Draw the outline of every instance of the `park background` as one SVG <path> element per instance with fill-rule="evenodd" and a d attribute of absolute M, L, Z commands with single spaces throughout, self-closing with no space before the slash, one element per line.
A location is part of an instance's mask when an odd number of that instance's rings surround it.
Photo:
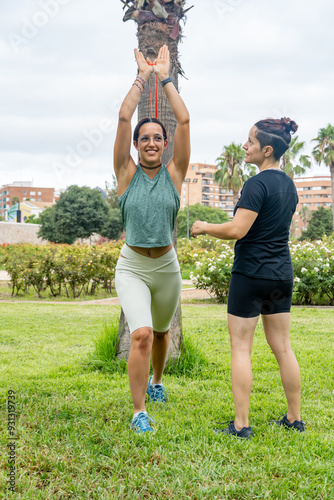
<path fill-rule="evenodd" d="M 9 391 L 16 393 L 16 498 L 103 498 L 145 499 L 168 498 L 191 499 L 220 498 L 244 500 L 253 498 L 286 499 L 333 499 L 333 310 L 329 307 L 294 307 L 292 313 L 291 339 L 303 373 L 303 417 L 308 424 L 305 436 L 268 427 L 267 422 L 285 412 L 285 401 L 274 356 L 265 344 L 262 326 L 258 325 L 253 355 L 254 379 L 251 416 L 255 437 L 249 444 L 214 434 L 216 424 L 234 417 L 229 374 L 230 357 L 225 305 L 211 300 L 183 303 L 183 325 L 187 357 L 182 364 L 167 369 L 165 383 L 171 393 L 168 407 L 150 407 L 157 421 L 156 432 L 149 440 L 132 434 L 127 426 L 132 413 L 125 364 L 105 360 L 106 341 L 117 329 L 120 307 L 75 302 L 46 304 L 35 296 L 32 304 L 18 296 L 13 303 L 1 303 L 0 335 L 1 375 L 1 440 L 6 457 L 8 442 Z M 13 2 L 3 1 L 0 55 L 6 71 L 1 75 L 2 114 L 1 179 L 11 183 L 13 175 L 63 187 L 73 184 L 94 186 L 110 179 L 113 133 L 107 134 L 103 143 L 75 166 L 66 164 L 66 156 L 106 117 L 115 125 L 119 103 L 136 74 L 131 50 L 136 46 L 135 25 L 121 23 L 122 11 L 120 1 L 59 1 L 59 12 L 28 38 L 21 33 L 47 1 Z M 194 2 L 195 6 L 189 13 L 180 59 L 188 79 L 181 82 L 181 92 L 189 107 L 193 124 L 193 160 L 213 163 L 226 143 L 243 142 L 253 121 L 266 116 L 290 115 L 300 123 L 299 137 L 309 143 L 333 117 L 333 88 L 331 15 L 334 8 L 330 2 L 267 2 L 256 0 Z M 308 267 L 299 266 L 300 280 L 307 292 L 320 268 L 331 279 L 332 252 L 331 239 L 306 245 Z M 185 240 L 185 258 L 191 258 L 190 272 L 208 266 L 202 276 L 214 275 L 211 242 L 190 251 Z M 5 495 L 9 464 L 1 462 L 1 496 Z M 230 268 L 231 251 L 220 247 L 217 252 L 226 254 L 224 270 Z M 38 265 L 27 278 L 38 283 Z M 1 255 L 17 251 L 4 248 Z M 33 248 L 25 247 L 28 259 Z M 305 250 L 298 248 L 296 258 Z"/>

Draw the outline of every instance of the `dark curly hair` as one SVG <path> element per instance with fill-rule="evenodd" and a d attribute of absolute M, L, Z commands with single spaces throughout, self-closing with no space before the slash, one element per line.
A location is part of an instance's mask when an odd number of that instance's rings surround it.
<path fill-rule="evenodd" d="M 270 145 L 273 149 L 273 155 L 276 161 L 280 159 L 280 158 L 287 150 L 291 141 L 291 135 L 297 131 L 298 127 L 295 121 L 285 117 L 280 119 L 272 119 L 270 118 L 258 121 L 255 125 L 257 127 L 256 136 L 260 143 L 261 149 L 266 146 Z"/>
<path fill-rule="evenodd" d="M 163 133 L 163 137 L 166 142 L 167 138 L 167 133 L 165 127 L 158 119 L 154 118 L 145 118 L 141 120 L 140 120 L 136 126 L 134 130 L 133 137 L 133 141 L 137 143 L 139 137 L 139 133 L 141 126 L 147 123 L 156 123 L 161 126 Z"/>

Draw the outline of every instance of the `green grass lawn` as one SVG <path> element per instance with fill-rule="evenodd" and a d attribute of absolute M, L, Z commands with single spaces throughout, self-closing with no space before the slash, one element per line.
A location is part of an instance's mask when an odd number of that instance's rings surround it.
<path fill-rule="evenodd" d="M 292 312 L 292 344 L 301 367 L 302 379 L 302 417 L 307 423 L 307 431 L 303 434 L 268 426 L 267 421 L 281 416 L 287 411 L 276 360 L 265 342 L 261 323 L 257 328 L 252 357 L 254 381 L 250 412 L 250 419 L 254 434 L 253 440 L 247 442 L 214 433 L 215 423 L 234 418 L 230 381 L 230 355 L 225 305 L 183 305 L 183 330 L 208 361 L 191 377 L 167 375 L 163 379 L 170 395 L 168 405 L 148 403 L 147 408 L 156 421 L 154 434 L 141 436 L 130 431 L 129 424 L 132 417 L 132 406 L 126 373 L 111 374 L 88 370 L 84 365 L 104 322 L 117 320 L 121 307 L 96 305 L 24 304 L 0 304 L 1 408 L 1 432 L 2 448 L 0 498 L 11 497 L 5 491 L 8 474 L 6 463 L 8 459 L 7 398 L 8 390 L 15 391 L 17 412 L 16 431 L 16 492 L 12 497 L 23 499 L 221 499 L 239 500 L 244 499 L 307 500 L 334 498 L 334 450 L 333 427 L 334 416 L 333 351 L 334 310 L 294 308 Z"/>

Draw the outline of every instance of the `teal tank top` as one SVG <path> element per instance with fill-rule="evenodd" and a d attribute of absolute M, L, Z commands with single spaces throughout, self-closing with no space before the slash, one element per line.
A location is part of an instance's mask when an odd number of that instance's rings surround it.
<path fill-rule="evenodd" d="M 148 176 L 138 164 L 136 171 L 127 189 L 119 198 L 119 204 L 121 211 L 126 234 L 126 243 L 131 246 L 150 248 L 160 247 L 169 245 L 172 241 L 172 234 L 176 217 L 180 206 L 180 197 L 174 185 L 166 166 L 162 165 L 159 171 L 152 180 Z"/>

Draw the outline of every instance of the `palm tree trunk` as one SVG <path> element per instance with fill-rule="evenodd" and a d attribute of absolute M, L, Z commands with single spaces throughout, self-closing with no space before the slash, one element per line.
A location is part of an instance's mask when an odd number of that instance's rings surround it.
<path fill-rule="evenodd" d="M 137 31 L 139 49 L 143 54 L 145 58 L 149 57 L 152 61 L 157 57 L 160 47 L 166 44 L 170 52 L 170 76 L 173 78 L 175 87 L 178 89 L 178 75 L 182 72 L 178 58 L 178 45 L 180 38 L 180 34 L 176 37 L 171 38 L 171 29 L 166 22 L 157 19 L 157 20 L 141 23 L 138 22 L 138 33 Z M 162 158 L 162 163 L 167 165 L 173 154 L 174 146 L 174 137 L 176 126 L 176 120 L 160 83 L 158 81 L 158 95 L 155 97 L 155 76 L 151 75 L 151 88 L 153 115 L 154 117 L 155 99 L 157 96 L 158 102 L 158 119 L 163 123 L 166 128 L 168 139 L 168 146 L 164 152 Z M 181 304 L 179 300 L 179 305 L 171 323 L 170 332 L 170 340 L 167 358 L 175 359 L 179 357 L 182 343 L 182 333 Z M 122 309 L 120 320 L 118 334 L 118 358 L 128 359 L 130 347 L 130 337 L 128 325 Z M 151 116 L 151 111 L 149 85 L 147 84 L 138 106 L 138 121 L 143 118 Z M 173 244 L 176 252 L 177 239 L 176 230 L 174 227 L 173 238 Z M 175 6 L 175 12 L 180 18 L 181 11 L 179 6 Z M 167 4 L 169 9 L 173 8 L 175 2 Z"/>
<path fill-rule="evenodd" d="M 232 195 L 233 204 L 234 209 L 239 199 L 239 191 L 233 191 L 233 197 Z"/>

